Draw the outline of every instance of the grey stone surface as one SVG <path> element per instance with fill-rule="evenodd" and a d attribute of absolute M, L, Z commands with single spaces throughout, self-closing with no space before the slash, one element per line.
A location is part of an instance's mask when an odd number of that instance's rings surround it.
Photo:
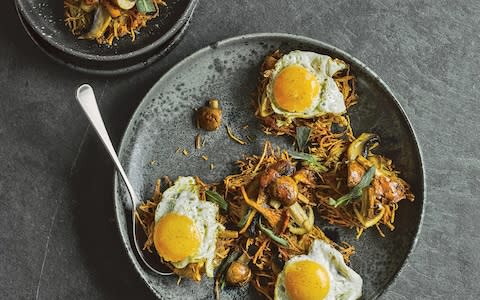
<path fill-rule="evenodd" d="M 81 83 L 89 81 L 96 88 L 99 102 L 114 143 L 118 144 L 131 114 L 151 85 L 172 65 L 195 50 L 223 38 L 251 32 L 286 32 L 309 36 L 337 46 L 363 61 L 382 77 L 396 94 L 411 120 L 419 138 L 424 155 L 427 179 L 427 197 L 424 223 L 416 249 L 401 274 L 381 299 L 477 299 L 480 294 L 480 235 L 478 229 L 480 205 L 480 161 L 477 153 L 480 148 L 477 97 L 480 63 L 480 2 L 475 0 L 461 1 L 269 1 L 200 1 L 187 35 L 177 48 L 164 59 L 144 71 L 132 75 L 114 78 L 99 78 L 77 73 L 52 62 L 33 45 L 16 18 L 12 3 L 5 4 L 0 24 L 0 160 L 0 299 L 153 299 L 152 295 L 128 263 L 113 221 L 112 196 L 113 168 L 73 98 L 73 89 Z"/>

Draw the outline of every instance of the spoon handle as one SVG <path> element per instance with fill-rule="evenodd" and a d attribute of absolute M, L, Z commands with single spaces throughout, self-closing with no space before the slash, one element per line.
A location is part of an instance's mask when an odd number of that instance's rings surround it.
<path fill-rule="evenodd" d="M 138 204 L 137 198 L 132 186 L 129 181 L 115 151 L 110 138 L 106 129 L 95 98 L 94 92 L 91 86 L 87 84 L 83 84 L 76 90 L 76 97 L 78 101 L 106 149 L 112 159 L 117 170 L 120 174 L 124 182 L 131 197 L 132 203 L 132 209 L 135 209 L 137 202 Z"/>

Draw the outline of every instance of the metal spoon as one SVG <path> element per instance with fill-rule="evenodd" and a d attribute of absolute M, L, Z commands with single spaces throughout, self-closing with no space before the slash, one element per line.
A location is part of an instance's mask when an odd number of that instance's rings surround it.
<path fill-rule="evenodd" d="M 131 217 L 133 237 L 136 251 L 143 262 L 149 269 L 159 275 L 165 276 L 174 274 L 172 272 L 166 271 L 167 267 L 161 263 L 158 255 L 149 253 L 148 251 L 143 251 L 142 246 L 146 239 L 146 237 L 142 229 L 136 222 L 135 213 L 137 206 L 140 203 L 131 185 L 114 149 L 106 129 L 98 107 L 92 87 L 86 83 L 77 88 L 76 97 L 81 106 L 113 161 L 116 168 L 120 174 L 127 188 L 132 204 L 132 213 Z"/>

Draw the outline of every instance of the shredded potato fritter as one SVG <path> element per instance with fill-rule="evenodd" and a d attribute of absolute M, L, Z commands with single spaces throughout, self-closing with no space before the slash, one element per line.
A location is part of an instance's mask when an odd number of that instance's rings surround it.
<path fill-rule="evenodd" d="M 167 6 L 166 2 L 162 0 L 152 0 L 155 7 L 155 12 L 151 14 L 140 13 L 135 6 L 128 10 L 124 10 L 117 7 L 109 0 L 93 0 L 82 2 L 82 0 L 64 0 L 64 22 L 73 35 L 89 39 L 95 39 L 98 44 L 105 44 L 112 45 L 113 41 L 127 35 L 129 35 L 133 43 L 135 41 L 137 32 L 142 28 L 147 26 L 147 22 L 159 16 L 159 6 Z M 111 16 L 111 20 L 102 34 L 96 37 L 85 37 L 85 33 L 89 31 L 94 21 L 95 8 L 102 5 L 109 8 L 109 12 Z M 90 6 L 93 11 L 86 9 Z M 89 6 L 88 2 L 93 2 Z"/>

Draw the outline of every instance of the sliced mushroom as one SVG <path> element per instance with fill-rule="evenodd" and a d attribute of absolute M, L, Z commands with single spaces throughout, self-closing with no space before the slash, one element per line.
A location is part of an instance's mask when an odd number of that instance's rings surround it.
<path fill-rule="evenodd" d="M 302 168 L 295 173 L 293 177 L 296 182 L 298 183 L 302 183 L 306 185 L 314 185 L 315 183 L 315 173 L 312 171 L 308 169 L 304 168 Z"/>
<path fill-rule="evenodd" d="M 374 143 L 378 143 L 379 141 L 379 137 L 377 134 L 369 133 L 362 133 L 357 139 L 352 142 L 348 148 L 347 153 L 347 157 L 350 162 L 355 160 L 358 156 L 361 156 L 366 157 L 368 154 L 369 149 Z"/>
<path fill-rule="evenodd" d="M 289 207 L 289 211 L 295 224 L 299 226 L 294 226 L 293 224 L 289 224 L 288 227 L 290 232 L 297 235 L 301 235 L 307 233 L 313 229 L 314 221 L 314 216 L 313 209 L 309 206 L 307 206 L 307 213 L 298 203 L 296 203 Z"/>
<path fill-rule="evenodd" d="M 106 8 L 102 5 L 99 5 L 96 10 L 94 17 L 94 20 L 91 28 L 89 32 L 80 36 L 80 39 L 89 39 L 91 40 L 99 38 L 104 34 L 112 19 L 109 13 Z"/>
<path fill-rule="evenodd" d="M 347 181 L 348 187 L 352 188 L 358 184 L 363 176 L 366 172 L 366 170 L 361 164 L 356 161 L 350 161 L 348 165 L 347 170 L 348 174 L 347 177 Z"/>
<path fill-rule="evenodd" d="M 116 5 L 122 9 L 127 10 L 128 10 L 134 7 L 136 3 L 136 0 L 113 0 L 113 1 Z"/>

